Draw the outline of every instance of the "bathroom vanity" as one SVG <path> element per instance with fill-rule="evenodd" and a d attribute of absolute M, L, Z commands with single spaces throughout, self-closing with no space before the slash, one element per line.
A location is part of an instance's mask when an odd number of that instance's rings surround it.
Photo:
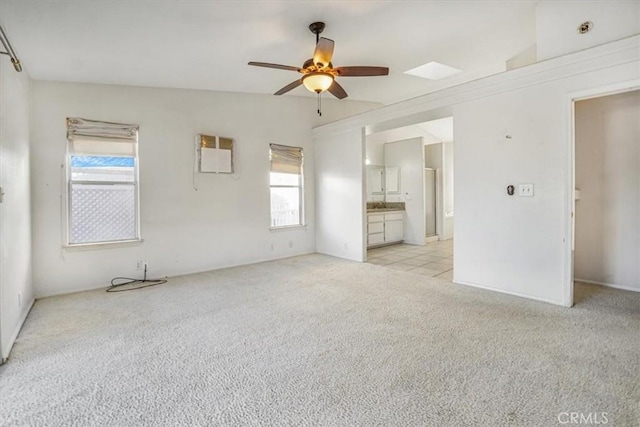
<path fill-rule="evenodd" d="M 367 247 L 371 247 L 384 245 L 402 242 L 404 238 L 404 219 L 405 211 L 394 208 L 380 208 L 376 209 L 367 209 Z"/>

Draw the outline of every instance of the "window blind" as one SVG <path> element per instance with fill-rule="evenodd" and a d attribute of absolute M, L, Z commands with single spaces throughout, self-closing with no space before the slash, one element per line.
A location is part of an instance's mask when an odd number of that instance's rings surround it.
<path fill-rule="evenodd" d="M 302 175 L 303 157 L 303 150 L 299 147 L 294 147 L 275 144 L 270 144 L 270 154 L 271 172 L 294 174 Z"/>
<path fill-rule="evenodd" d="M 136 156 L 136 146 L 138 139 L 138 130 L 140 128 L 136 125 L 115 123 L 90 120 L 79 118 L 67 118 L 67 137 L 69 141 L 69 149 L 72 154 L 86 155 L 119 156 Z"/>

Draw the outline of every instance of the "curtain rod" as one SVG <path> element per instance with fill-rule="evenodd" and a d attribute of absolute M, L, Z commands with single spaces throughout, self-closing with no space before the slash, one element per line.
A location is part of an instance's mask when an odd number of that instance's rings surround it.
<path fill-rule="evenodd" d="M 14 68 L 18 72 L 22 72 L 22 67 L 21 63 L 11 45 L 4 31 L 0 25 L 0 41 L 5 48 L 6 52 L 0 51 L 0 54 L 4 54 L 9 56 Z"/>

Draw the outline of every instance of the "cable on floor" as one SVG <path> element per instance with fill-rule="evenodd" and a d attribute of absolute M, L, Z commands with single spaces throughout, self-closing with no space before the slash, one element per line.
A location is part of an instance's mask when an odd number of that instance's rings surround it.
<path fill-rule="evenodd" d="M 147 278 L 147 266 L 145 265 L 144 271 L 144 275 L 142 280 L 125 277 L 116 277 L 111 280 L 111 286 L 105 290 L 107 292 L 120 292 L 136 290 L 159 285 L 166 283 L 168 281 L 164 279 L 152 280 Z M 120 288 L 129 285 L 133 286 L 122 289 Z M 116 283 L 123 280 L 125 282 Z"/>

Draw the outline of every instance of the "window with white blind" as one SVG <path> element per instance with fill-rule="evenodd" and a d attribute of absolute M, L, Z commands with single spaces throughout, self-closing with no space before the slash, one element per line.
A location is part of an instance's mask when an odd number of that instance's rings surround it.
<path fill-rule="evenodd" d="M 66 161 L 67 169 L 67 246 L 135 241 L 140 239 L 139 225 L 138 168 L 138 126 L 104 122 L 76 118 L 68 118 L 67 123 L 68 148 Z"/>
<path fill-rule="evenodd" d="M 271 218 L 271 228 L 287 227 L 304 225 L 303 178 L 303 149 L 299 147 L 293 147 L 275 144 L 270 144 L 270 196 Z"/>

